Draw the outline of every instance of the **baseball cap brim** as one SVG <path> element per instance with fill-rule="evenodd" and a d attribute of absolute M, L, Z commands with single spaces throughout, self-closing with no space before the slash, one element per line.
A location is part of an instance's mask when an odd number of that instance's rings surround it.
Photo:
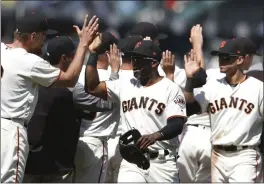
<path fill-rule="evenodd" d="M 213 56 L 226 55 L 231 55 L 228 53 L 224 53 L 214 50 L 215 51 L 211 51 L 210 54 Z M 253 53 L 253 55 L 262 56 L 262 54 L 258 52 L 254 52 L 256 53 Z"/>
<path fill-rule="evenodd" d="M 213 56 L 217 56 L 221 53 L 218 51 L 214 50 L 209 53 Z"/>
<path fill-rule="evenodd" d="M 162 40 L 167 38 L 169 36 L 167 34 L 162 33 L 158 34 L 158 36 L 154 39 L 158 40 Z"/>
<path fill-rule="evenodd" d="M 148 57 L 148 56 L 143 54 L 132 51 L 128 51 L 130 52 L 125 52 L 124 54 L 129 57 L 133 56 L 136 57 Z"/>
<path fill-rule="evenodd" d="M 58 33 L 58 31 L 50 29 L 47 30 L 43 32 L 47 35 L 54 35 Z"/>

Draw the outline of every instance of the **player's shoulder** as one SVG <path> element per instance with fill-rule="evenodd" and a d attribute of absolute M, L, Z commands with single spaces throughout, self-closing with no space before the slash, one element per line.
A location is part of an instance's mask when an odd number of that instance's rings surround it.
<path fill-rule="evenodd" d="M 165 90 L 169 91 L 174 90 L 172 91 L 177 91 L 181 90 L 181 87 L 176 83 L 167 78 L 163 77 L 165 78 L 162 80 L 164 88 L 168 88 Z"/>
<path fill-rule="evenodd" d="M 263 82 L 260 80 L 255 78 L 255 77 L 250 76 L 249 75 L 247 79 L 249 84 L 253 86 L 258 86 L 263 87 Z"/>

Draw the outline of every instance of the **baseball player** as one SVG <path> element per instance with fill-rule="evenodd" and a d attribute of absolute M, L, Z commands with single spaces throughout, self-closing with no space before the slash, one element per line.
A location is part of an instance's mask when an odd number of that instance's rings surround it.
<path fill-rule="evenodd" d="M 46 61 L 34 54 L 40 52 L 45 39 L 45 34 L 49 33 L 48 30 L 47 20 L 39 14 L 32 14 L 17 21 L 16 28 L 14 35 L 14 42 L 10 44 L 1 43 L 1 62 L 4 72 L 1 82 L 1 168 L 1 182 L 22 182 L 29 149 L 27 135 L 26 127 L 34 111 L 38 96 L 38 86 L 41 85 L 47 87 L 51 86 L 64 87 L 75 85 L 77 77 L 79 75 L 87 47 L 93 40 L 98 28 L 98 20 L 94 16 L 87 25 L 88 20 L 86 15 L 82 31 L 75 25 L 80 41 L 73 61 L 66 72 L 52 66 Z"/>
<path fill-rule="evenodd" d="M 183 132 L 179 137 L 180 141 L 178 165 L 179 169 L 179 177 L 181 182 L 210 182 L 211 176 L 211 149 L 210 136 L 211 134 L 209 117 L 207 113 L 191 115 L 193 110 L 192 107 L 188 107 L 187 103 L 187 110 L 188 120 L 185 125 Z M 194 50 L 198 53 L 200 52 L 200 57 L 204 57 L 202 55 L 203 38 L 202 31 L 202 27 L 198 24 L 191 29 L 190 40 L 192 44 Z M 224 77 L 224 74 L 221 74 L 219 68 L 215 69 L 210 69 L 206 70 L 207 76 L 207 80 L 211 80 L 209 79 Z M 200 65 L 205 69 L 204 59 L 201 59 Z M 194 88 L 194 95 L 198 93 L 200 88 Z M 187 80 L 186 73 L 183 81 Z M 199 137 L 199 139 L 193 139 L 193 137 Z"/>
<path fill-rule="evenodd" d="M 167 38 L 168 37 L 167 34 L 161 33 L 159 33 L 157 27 L 153 24 L 149 22 L 139 22 L 132 28 L 129 34 L 132 35 L 139 35 L 143 37 L 143 38 L 148 37 L 150 37 L 154 42 L 155 43 L 159 45 L 160 44 L 160 40 L 163 40 Z M 186 81 L 186 79 L 185 70 L 180 68 L 176 65 L 175 64 L 174 77 L 174 82 L 180 86 L 182 88 L 184 88 Z M 158 70 L 160 75 L 162 76 L 166 76 L 166 75 L 162 68 L 162 62 L 161 60 L 161 65 L 159 65 Z"/>
<path fill-rule="evenodd" d="M 123 114 L 121 110 L 120 113 L 120 119 L 116 135 L 114 138 L 110 138 L 108 141 L 108 160 L 107 177 L 105 182 L 112 183 L 116 183 L 122 158 L 119 151 L 119 143 L 118 145 L 120 134 L 121 136 L 124 132 L 125 133 L 122 126 L 122 118 Z M 129 36 L 118 41 L 117 47 L 121 52 L 122 65 L 121 66 L 118 75 L 119 73 L 119 79 L 123 82 L 121 83 L 126 83 L 133 78 L 134 78 L 133 73 L 133 66 L 132 66 L 130 57 L 126 56 L 125 53 L 133 50 L 137 42 L 144 40 L 141 36 L 135 36 L 137 35 L 133 36 Z"/>
<path fill-rule="evenodd" d="M 85 77 L 85 75 L 81 76 L 78 84 L 83 86 L 78 91 L 76 90 L 73 91 L 75 98 L 75 102 L 78 107 L 82 109 L 85 114 L 81 121 L 81 125 L 80 136 L 75 157 L 76 175 L 75 182 L 105 182 L 106 175 L 108 162 L 108 148 L 107 141 L 110 137 L 114 137 L 116 132 L 119 121 L 119 117 L 120 111 L 119 106 L 107 101 L 103 102 L 100 109 L 92 109 L 90 104 L 88 104 L 89 100 L 89 96 L 93 96 L 84 92 L 84 83 L 81 83 Z M 109 80 L 109 74 L 107 70 L 109 64 L 107 54 L 109 51 L 110 44 L 117 43 L 117 39 L 109 32 L 103 32 L 100 37 L 99 41 L 102 40 L 98 45 L 94 43 L 91 44 L 93 48 L 90 47 L 90 52 L 96 51 L 98 54 L 97 68 L 101 81 Z M 112 70 L 120 67 L 118 63 L 116 68 L 115 63 L 110 63 Z M 118 77 L 115 78 L 111 77 L 110 80 L 118 79 Z M 98 41 L 98 36 L 94 41 Z M 105 106 L 105 110 L 102 109 Z M 97 97 L 93 97 L 94 99 Z"/>
<path fill-rule="evenodd" d="M 197 63 L 197 59 L 194 52 L 191 51 L 190 57 L 185 56 L 185 68 L 187 77 L 188 77 L 185 89 L 185 97 L 187 102 L 193 102 L 193 106 L 200 106 L 201 112 L 206 112 L 207 108 L 209 113 L 211 128 L 212 155 L 211 168 L 211 182 L 263 182 L 262 171 L 262 162 L 260 153 L 258 147 L 262 130 L 263 116 L 263 83 L 253 77 L 249 77 L 243 73 L 243 63 L 247 55 L 243 42 L 237 38 L 232 40 L 227 40 L 222 42 L 218 51 L 212 51 L 211 54 L 219 56 L 219 60 L 220 72 L 227 75 L 223 78 L 209 81 L 201 88 L 201 92 L 195 96 L 193 94 L 193 77 L 197 76 L 197 72 L 201 72 Z M 250 54 L 256 54 L 256 50 L 252 49 Z"/>
<path fill-rule="evenodd" d="M 135 78 L 124 84 L 120 84 L 120 80 L 100 82 L 95 68 L 96 62 L 88 61 L 86 72 L 86 82 L 88 90 L 93 94 L 104 99 L 120 102 L 122 110 L 124 114 L 124 121 L 126 125 L 123 125 L 126 130 L 134 128 L 140 131 L 142 136 L 137 142 L 138 147 L 142 150 L 147 150 L 147 154 L 150 161 L 150 166 L 146 171 L 123 159 L 120 168 L 118 178 L 118 182 L 178 182 L 178 171 L 176 165 L 176 149 L 178 145 L 178 140 L 174 138 L 181 133 L 183 125 L 186 120 L 186 110 L 184 96 L 178 85 L 166 78 L 159 76 L 157 68 L 162 57 L 162 54 L 158 46 L 152 40 L 144 40 L 137 43 L 134 50 L 130 53 L 132 57 L 133 70 Z M 163 54 L 165 61 L 175 60 L 169 51 Z M 117 57 L 113 58 L 117 60 L 121 58 L 118 57 L 119 52 L 115 45 L 110 49 L 117 53 Z"/>
<path fill-rule="evenodd" d="M 27 129 L 28 140 L 30 149 L 27 161 L 23 183 L 35 183 L 72 182 L 74 178 L 74 157 L 79 136 L 80 124 L 78 111 L 73 107 L 73 94 L 68 88 L 51 88 L 39 86 L 38 99 L 35 110 L 28 124 Z M 66 72 L 73 59 L 74 54 L 76 50 L 76 47 L 71 38 L 67 36 L 59 36 L 48 40 L 46 49 L 43 58 L 53 66 L 58 68 Z"/>

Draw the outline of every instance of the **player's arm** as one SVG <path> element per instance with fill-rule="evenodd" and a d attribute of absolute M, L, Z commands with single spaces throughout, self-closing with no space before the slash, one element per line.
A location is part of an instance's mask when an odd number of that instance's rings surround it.
<path fill-rule="evenodd" d="M 193 26 L 191 30 L 190 35 L 189 41 L 191 42 L 193 50 L 195 51 L 197 59 L 201 68 L 204 68 L 202 69 L 206 70 L 206 67 L 203 55 L 203 51 L 202 49 L 203 45 L 203 41 L 202 28 L 198 23 L 197 25 Z"/>
<path fill-rule="evenodd" d="M 98 20 L 95 16 L 92 18 L 87 27 L 88 17 L 89 16 L 85 16 L 84 24 L 82 30 L 81 30 L 76 26 L 75 26 L 80 39 L 75 56 L 67 71 L 65 72 L 64 72 L 57 68 L 52 66 L 51 64 L 46 61 L 42 59 L 37 60 L 31 69 L 30 74 L 31 79 L 37 83 L 45 87 L 52 87 L 50 86 L 59 87 L 74 87 L 77 82 L 87 50 L 88 46 L 93 40 L 97 31 L 98 27 Z"/>
<path fill-rule="evenodd" d="M 92 52 L 87 63 L 85 75 L 85 91 L 88 93 L 101 98 L 105 100 L 107 100 L 107 95 L 108 97 L 106 82 L 104 81 L 100 82 L 99 80 L 99 76 L 96 67 L 97 63 L 98 55 L 96 52 Z M 118 50 L 116 45 L 114 44 L 110 46 L 109 58 L 111 63 L 112 63 L 112 73 L 118 73 L 120 65 L 120 59 L 119 50 Z"/>
<path fill-rule="evenodd" d="M 199 66 L 199 65 L 195 51 L 192 49 L 189 55 L 189 56 L 184 55 L 185 66 L 185 70 L 187 78 L 187 79 L 184 91 L 184 95 L 187 103 L 191 103 L 195 101 L 193 90 L 195 88 L 202 87 L 206 82 L 207 75 L 204 69 Z"/>
<path fill-rule="evenodd" d="M 171 53 L 171 51 L 166 50 L 166 51 L 162 53 L 162 68 L 164 72 L 165 73 L 167 78 L 171 80 L 173 82 L 174 82 L 174 78 L 175 66 L 175 55 Z"/>
<path fill-rule="evenodd" d="M 65 72 L 61 71 L 60 75 L 54 84 L 54 86 L 59 87 L 74 87 L 78 80 L 79 75 L 81 71 L 85 56 L 88 49 L 88 46 L 91 44 L 95 37 L 99 26 L 98 23 L 98 17 L 97 19 L 95 15 L 88 24 L 88 16 L 86 16 L 84 22 L 82 29 L 81 31 L 78 26 L 74 26 L 79 36 L 80 41 L 79 42 L 74 58 L 67 71 Z"/>
<path fill-rule="evenodd" d="M 148 135 L 144 135 L 139 139 L 137 143 L 140 148 L 144 150 L 145 149 L 149 146 L 153 144 L 157 141 L 168 140 L 172 139 L 181 134 L 184 124 L 187 120 L 186 113 L 186 104 L 183 93 L 182 92 L 179 88 L 175 88 L 170 92 L 169 101 L 168 99 L 169 103 L 166 106 L 164 113 L 166 113 L 166 117 L 167 124 L 162 129 L 158 131 Z"/>
<path fill-rule="evenodd" d="M 84 87 L 82 84 L 78 83 L 77 83 L 73 90 L 73 99 L 74 105 L 78 108 L 83 110 L 87 110 L 93 112 L 103 112 L 112 110 L 114 108 L 114 104 L 113 103 L 108 101 L 104 101 L 103 99 L 99 98 L 87 93 L 84 91 Z"/>

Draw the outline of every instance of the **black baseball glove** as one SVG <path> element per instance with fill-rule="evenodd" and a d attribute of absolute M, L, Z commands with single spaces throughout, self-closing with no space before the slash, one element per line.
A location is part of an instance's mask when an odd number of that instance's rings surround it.
<path fill-rule="evenodd" d="M 144 151 L 140 150 L 140 149 L 136 144 L 138 140 L 141 136 L 140 132 L 136 129 L 132 129 L 130 130 L 121 136 L 120 135 L 119 141 L 119 145 L 120 153 L 123 158 L 130 163 L 136 164 L 138 167 L 143 169 L 146 170 L 150 167 L 150 165 L 149 161 L 144 154 Z"/>

